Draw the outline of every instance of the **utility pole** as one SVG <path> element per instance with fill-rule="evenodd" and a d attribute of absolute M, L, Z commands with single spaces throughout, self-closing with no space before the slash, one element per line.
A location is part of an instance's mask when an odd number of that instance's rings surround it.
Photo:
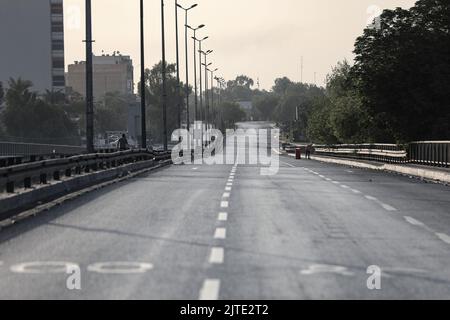
<path fill-rule="evenodd" d="M 94 111 L 93 88 L 93 69 L 92 36 L 92 19 L 91 0 L 86 0 L 86 40 L 85 38 L 86 46 L 86 140 L 87 152 L 91 153 L 95 152 L 94 141 Z"/>
<path fill-rule="evenodd" d="M 140 36 L 141 36 L 140 42 L 141 46 L 141 149 L 147 149 L 146 124 L 146 94 L 145 71 L 145 56 L 144 33 L 144 6 L 143 1 L 145 0 L 140 0 L 140 24 L 141 32 Z"/>
<path fill-rule="evenodd" d="M 164 151 L 168 151 L 167 123 L 167 103 L 166 80 L 166 65 L 165 42 L 165 32 L 164 9 L 164 0 L 161 0 L 161 18 L 162 40 L 162 95 L 163 117 L 163 139 Z"/>
<path fill-rule="evenodd" d="M 177 117 L 178 123 L 178 128 L 181 129 L 181 99 L 180 90 L 181 86 L 180 79 L 180 71 L 179 50 L 179 42 L 178 21 L 178 0 L 175 0 L 175 14 L 176 36 L 176 57 L 177 79 L 177 92 L 176 90 L 177 98 L 177 105 L 178 119 Z"/>

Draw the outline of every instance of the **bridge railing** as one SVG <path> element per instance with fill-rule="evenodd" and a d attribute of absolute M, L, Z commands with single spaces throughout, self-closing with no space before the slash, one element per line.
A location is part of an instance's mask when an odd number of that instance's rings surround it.
<path fill-rule="evenodd" d="M 331 156 L 364 160 L 376 161 L 392 163 L 408 163 L 408 153 L 403 147 L 395 144 L 360 144 L 356 145 L 348 144 L 343 144 L 341 145 L 314 145 L 315 153 L 319 155 Z"/>
<path fill-rule="evenodd" d="M 450 167 L 450 141 L 424 141 L 422 142 L 413 142 L 409 144 L 409 158 L 410 162 L 425 165 L 444 167 Z"/>
<path fill-rule="evenodd" d="M 331 145 L 314 145 L 316 155 L 318 155 L 357 159 L 383 162 L 390 163 L 413 163 L 432 166 L 445 167 L 450 167 L 450 141 L 426 141 L 424 142 L 413 142 L 405 145 L 389 144 L 353 144 Z"/>
<path fill-rule="evenodd" d="M 150 160 L 159 161 L 169 160 L 172 155 L 168 152 L 152 152 L 142 149 L 132 150 L 110 153 L 83 154 L 64 158 L 52 159 L 21 164 L 0 168 L 0 191 L 10 193 L 14 193 L 15 189 L 20 186 L 26 189 L 32 188 L 33 185 L 40 184 L 47 184 L 49 180 L 61 180 L 62 174 L 69 178 L 73 175 L 79 175 L 93 171 L 103 170 L 120 166 L 124 164 Z"/>

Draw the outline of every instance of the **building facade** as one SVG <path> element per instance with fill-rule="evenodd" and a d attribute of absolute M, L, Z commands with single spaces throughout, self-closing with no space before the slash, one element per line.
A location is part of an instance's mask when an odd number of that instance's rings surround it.
<path fill-rule="evenodd" d="M 64 61 L 64 33 L 63 0 L 0 0 L 0 38 L 2 42 L 0 49 L 0 80 L 7 89 L 9 78 L 28 80 L 33 83 L 33 90 L 42 93 L 47 90 L 65 92 Z"/>
<path fill-rule="evenodd" d="M 130 95 L 134 94 L 133 74 L 133 63 L 130 56 L 125 56 L 115 52 L 113 55 L 109 55 L 93 56 L 93 77 L 94 97 L 95 101 L 101 101 L 107 93 L 117 92 L 124 95 Z M 76 92 L 85 97 L 86 93 L 86 65 L 84 61 L 78 62 L 78 61 L 68 66 L 67 81 L 67 85 L 70 89 L 71 92 Z"/>

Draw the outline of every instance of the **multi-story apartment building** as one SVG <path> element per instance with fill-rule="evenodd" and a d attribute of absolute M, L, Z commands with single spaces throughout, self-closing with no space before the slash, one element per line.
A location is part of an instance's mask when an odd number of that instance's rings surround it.
<path fill-rule="evenodd" d="M 32 81 L 34 90 L 42 93 L 46 90 L 55 91 L 65 91 L 64 62 L 64 33 L 63 0 L 0 0 L 0 38 L 2 42 L 0 49 L 0 80 L 6 88 L 10 78 L 19 78 Z"/>
<path fill-rule="evenodd" d="M 133 63 L 131 57 L 119 54 L 121 53 L 115 53 L 112 55 L 108 55 L 104 54 L 100 56 L 93 56 L 93 77 L 94 97 L 96 101 L 101 101 L 107 92 L 108 93 L 117 92 L 126 95 L 131 95 L 134 93 L 133 76 Z M 77 92 L 83 96 L 86 96 L 86 80 L 85 76 L 86 66 L 85 61 L 77 62 L 68 66 L 67 81 L 67 85 L 72 92 Z"/>

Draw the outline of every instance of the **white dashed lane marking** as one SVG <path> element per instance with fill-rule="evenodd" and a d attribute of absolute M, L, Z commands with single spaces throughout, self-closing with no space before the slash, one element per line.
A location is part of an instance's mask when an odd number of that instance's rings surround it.
<path fill-rule="evenodd" d="M 450 236 L 446 235 L 448 234 L 440 233 L 436 233 L 436 235 L 439 239 L 448 244 L 450 244 Z"/>
<path fill-rule="evenodd" d="M 228 220 L 228 214 L 225 212 L 221 212 L 220 214 L 219 212 L 218 220 L 224 222 Z"/>
<path fill-rule="evenodd" d="M 383 207 L 386 211 L 388 211 L 393 212 L 398 210 L 392 206 L 388 204 L 386 204 L 382 202 L 378 199 L 372 196 L 366 195 L 365 194 L 365 198 L 371 201 L 373 201 L 377 203 Z"/>
<path fill-rule="evenodd" d="M 215 232 L 214 237 L 216 239 L 226 239 L 226 233 L 227 233 L 225 228 L 217 228 Z"/>
<path fill-rule="evenodd" d="M 222 197 L 225 198 L 230 198 L 230 193 L 229 192 L 225 192 Z"/>
<path fill-rule="evenodd" d="M 380 203 L 380 204 L 385 210 L 393 212 L 398 210 L 397 209 L 390 205 L 384 203 Z"/>
<path fill-rule="evenodd" d="M 200 292 L 199 300 L 203 301 L 208 300 L 218 300 L 219 296 L 220 286 L 220 280 L 218 279 L 209 279 L 205 280 L 201 289 Z"/>
<path fill-rule="evenodd" d="M 226 186 L 225 191 L 230 191 L 233 189 L 231 187 L 227 187 Z"/>
<path fill-rule="evenodd" d="M 411 217 L 407 216 L 404 217 L 407 222 L 415 226 L 418 226 L 425 227 L 425 224 Z"/>
<path fill-rule="evenodd" d="M 224 249 L 220 247 L 215 247 L 211 249 L 211 255 L 210 253 L 209 263 L 214 264 L 222 264 L 224 261 Z"/>
<path fill-rule="evenodd" d="M 227 201 L 222 201 L 221 204 L 221 208 L 228 208 L 229 206 L 229 202 Z"/>

